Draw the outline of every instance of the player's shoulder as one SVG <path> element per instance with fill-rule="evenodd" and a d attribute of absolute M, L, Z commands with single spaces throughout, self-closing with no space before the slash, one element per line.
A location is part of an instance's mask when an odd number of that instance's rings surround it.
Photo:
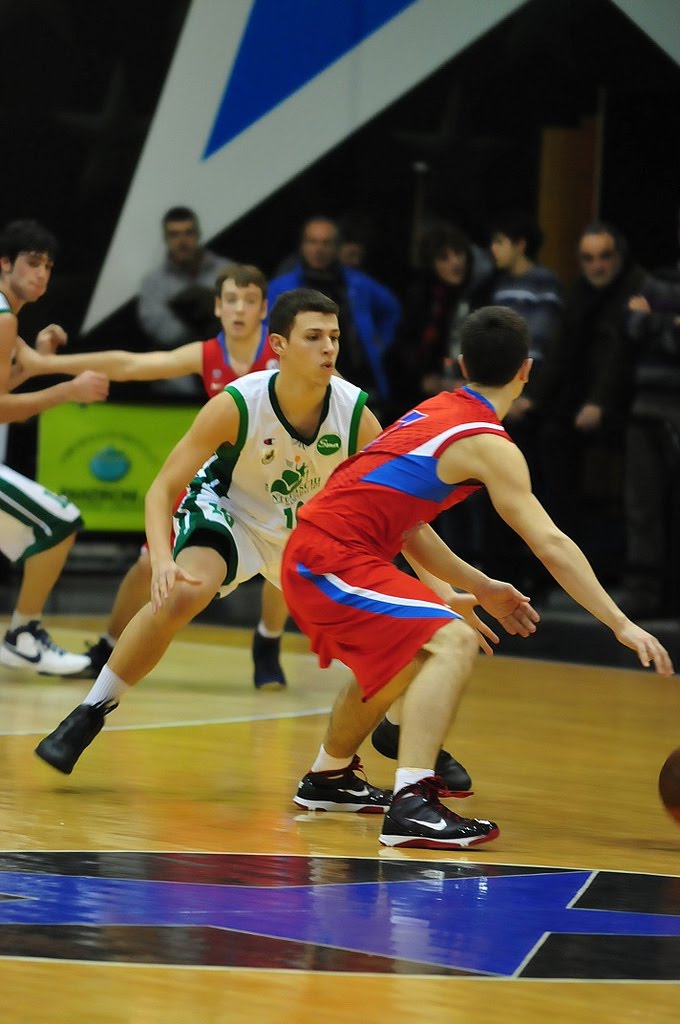
<path fill-rule="evenodd" d="M 267 394 L 272 377 L 278 372 L 278 367 L 275 368 L 253 371 L 236 378 L 227 385 L 226 391 L 235 391 L 247 397 L 254 397 L 260 394 Z"/>

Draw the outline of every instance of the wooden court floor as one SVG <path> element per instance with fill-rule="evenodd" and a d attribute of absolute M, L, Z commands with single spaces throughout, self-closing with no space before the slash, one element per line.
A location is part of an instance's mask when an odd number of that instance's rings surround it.
<path fill-rule="evenodd" d="M 678 679 L 661 680 L 651 674 L 508 658 L 480 659 L 447 745 L 473 775 L 475 795 L 453 806 L 460 813 L 494 818 L 502 828 L 499 840 L 470 852 L 388 851 L 378 847 L 379 817 L 300 813 L 290 798 L 320 743 L 327 710 L 346 673 L 340 665 L 321 672 L 299 636 L 286 636 L 284 662 L 290 685 L 284 693 L 254 693 L 250 679 L 249 633 L 234 628 L 188 627 L 150 677 L 129 696 L 68 778 L 58 775 L 33 756 L 33 747 L 88 691 L 87 681 L 52 680 L 0 669 L 0 1021 L 106 1024 L 166 1024 L 244 1021 L 299 1024 L 400 1021 L 433 1024 L 512 1022 L 677 1022 L 680 1018 L 680 830 L 659 805 L 655 784 L 661 763 L 680 740 Z M 96 636 L 101 622 L 63 617 L 49 621 L 56 638 L 74 650 Z M 367 746 L 361 752 L 369 779 L 391 786 L 394 766 Z"/>

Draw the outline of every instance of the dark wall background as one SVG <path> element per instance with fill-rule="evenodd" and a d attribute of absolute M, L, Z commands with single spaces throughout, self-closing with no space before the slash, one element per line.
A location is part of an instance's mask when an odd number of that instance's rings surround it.
<path fill-rule="evenodd" d="M 607 0 L 533 0 L 524 7 L 211 242 L 222 254 L 259 263 L 269 273 L 295 245 L 301 219 L 318 211 L 366 217 L 370 230 L 370 269 L 399 290 L 408 274 L 413 208 L 418 180 L 427 211 L 456 220 L 479 242 L 485 242 L 491 216 L 506 205 L 535 207 L 542 127 L 575 124 L 601 107 L 605 110 L 601 213 L 622 227 L 640 261 L 650 267 L 677 257 L 675 214 L 679 198 L 680 134 L 677 129 L 680 89 L 680 69 Z M 59 235 L 63 247 L 49 294 L 22 317 L 26 336 L 52 318 L 66 325 L 74 347 L 147 346 L 136 326 L 131 303 L 82 340 L 76 335 L 140 152 L 189 5 L 187 0 L 86 3 L 75 0 L 21 0 L 0 5 L 0 119 L 3 183 L 0 193 L 0 221 L 35 215 Z M 427 172 L 415 172 L 415 163 L 427 165 Z"/>

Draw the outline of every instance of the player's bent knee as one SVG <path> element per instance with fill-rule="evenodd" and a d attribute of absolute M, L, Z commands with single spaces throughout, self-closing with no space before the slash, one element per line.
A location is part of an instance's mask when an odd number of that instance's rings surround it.
<path fill-rule="evenodd" d="M 474 629 L 461 619 L 455 619 L 438 629 L 430 640 L 424 647 L 425 651 L 436 656 L 440 656 L 454 662 L 462 669 L 471 670 L 478 651 L 478 641 Z"/>
<path fill-rule="evenodd" d="M 215 587 L 206 585 L 192 585 L 178 580 L 158 614 L 173 624 L 176 628 L 189 622 L 197 615 L 206 608 L 214 596 Z"/>

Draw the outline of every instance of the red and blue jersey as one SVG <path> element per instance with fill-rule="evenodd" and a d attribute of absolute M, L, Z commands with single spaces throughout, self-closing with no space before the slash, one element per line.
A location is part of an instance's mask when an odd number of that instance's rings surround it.
<path fill-rule="evenodd" d="M 496 434 L 511 441 L 488 400 L 467 386 L 452 392 L 444 392 L 422 403 L 388 428 L 364 449 L 337 468 L 321 492 L 299 510 L 299 521 L 309 523 L 342 543 L 393 559 L 403 546 L 405 536 L 420 524 L 431 522 L 442 511 L 460 502 L 483 485 L 476 479 L 448 485 L 437 476 L 437 460 L 450 445 L 464 438 L 485 433 Z"/>
<path fill-rule="evenodd" d="M 202 355 L 203 359 L 202 370 L 202 377 L 207 396 L 212 397 L 222 391 L 224 387 L 236 380 L 239 376 L 234 370 L 230 362 L 229 355 L 223 330 L 216 337 L 203 342 Z M 278 368 L 278 361 L 269 343 L 267 328 L 263 324 L 260 340 L 254 360 L 248 372 Z"/>

